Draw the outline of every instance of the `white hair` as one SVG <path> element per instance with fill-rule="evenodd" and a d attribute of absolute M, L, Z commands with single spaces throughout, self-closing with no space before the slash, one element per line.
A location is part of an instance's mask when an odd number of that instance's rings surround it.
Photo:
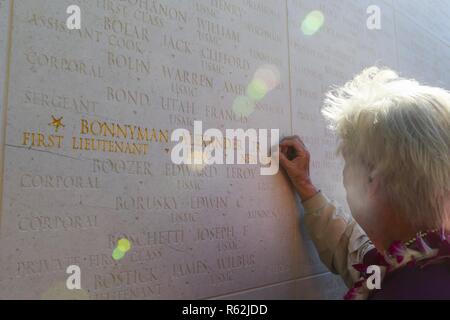
<path fill-rule="evenodd" d="M 450 211 L 450 92 L 440 88 L 421 85 L 416 81 L 399 77 L 395 71 L 371 66 L 342 87 L 334 89 L 327 93 L 322 113 L 330 122 L 330 127 L 337 132 L 341 140 L 339 149 L 345 156 L 368 165 L 374 174 L 381 178 L 388 196 L 401 210 L 401 218 L 405 219 L 418 228 L 430 228 L 449 227 Z"/>

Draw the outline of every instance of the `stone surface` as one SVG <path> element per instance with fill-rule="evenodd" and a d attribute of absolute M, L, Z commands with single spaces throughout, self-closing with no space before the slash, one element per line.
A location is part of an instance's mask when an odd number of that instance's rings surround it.
<path fill-rule="evenodd" d="M 261 176 L 258 165 L 179 166 L 172 164 L 170 134 L 175 128 L 192 130 L 193 120 L 202 120 L 204 129 L 251 128 L 280 129 L 281 136 L 300 134 L 309 146 L 313 155 L 312 172 L 319 187 L 347 210 L 341 179 L 342 161 L 334 154 L 336 139 L 327 132 L 319 112 L 324 93 L 331 85 L 342 84 L 363 68 L 374 64 L 391 66 L 410 77 L 449 87 L 448 59 L 450 51 L 447 35 L 439 26 L 448 24 L 449 5 L 442 4 L 439 10 L 415 1 L 423 10 L 418 16 L 404 3 L 395 4 L 391 1 L 204 0 L 184 1 L 122 0 L 77 1 L 31 0 L 0 0 L 0 81 L 2 91 L 6 79 L 8 96 L 0 92 L 7 109 L 0 123 L 1 157 L 4 161 L 0 237 L 0 298 L 45 299 L 83 299 L 246 298 L 339 299 L 345 289 L 339 277 L 326 273 L 302 224 L 300 206 L 284 174 Z M 301 29 L 302 22 L 312 10 L 320 10 L 326 19 L 323 26 L 315 35 L 306 36 Z M 66 7 L 78 3 L 82 11 L 82 31 L 68 31 L 65 25 Z M 77 264 L 81 269 L 81 290 L 72 291 L 65 289 L 66 267 Z M 381 8 L 382 30 L 368 30 L 366 8 L 374 3 Z M 266 93 L 253 79 L 279 73 L 279 79 Z M 10 44 L 8 40 L 9 4 L 14 8 Z M 6 74 L 7 49 L 11 45 L 10 74 Z M 256 103 L 250 104 L 248 95 L 260 95 Z M 110 146 L 105 140 L 121 143 Z"/>
<path fill-rule="evenodd" d="M 224 300 L 253 299 L 285 300 L 294 299 L 308 300 L 317 299 L 332 299 L 337 300 L 341 299 L 346 290 L 339 278 L 327 273 L 284 282 L 260 288 L 254 288 L 236 293 L 232 293 L 228 295 L 222 296 L 219 298 Z"/>
<path fill-rule="evenodd" d="M 9 12 L 9 2 L 6 0 L 0 0 L 0 62 L 0 123 L 4 124 L 3 123 L 4 111 L 3 107 L 4 103 L 4 91 L 6 74 L 6 70 L 7 60 L 6 62 L 7 52 L 8 25 L 9 19 L 8 20 Z M 3 128 L 0 128 L 0 141 L 3 141 Z"/>

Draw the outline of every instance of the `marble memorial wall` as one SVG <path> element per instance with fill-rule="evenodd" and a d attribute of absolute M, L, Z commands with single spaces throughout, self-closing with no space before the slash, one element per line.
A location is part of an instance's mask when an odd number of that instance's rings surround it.
<path fill-rule="evenodd" d="M 0 222 L 0 298 L 45 299 L 117 299 L 252 298 L 329 299 L 340 298 L 345 291 L 342 281 L 322 265 L 301 222 L 302 213 L 294 193 L 282 171 L 273 176 L 260 176 L 259 165 L 174 165 L 171 160 L 171 132 L 178 128 L 192 129 L 195 120 L 201 120 L 204 128 L 232 129 L 241 128 L 279 129 L 282 136 L 297 134 L 303 137 L 312 152 L 312 174 L 319 187 L 347 213 L 341 175 L 342 161 L 335 153 L 336 138 L 328 132 L 320 114 L 323 95 L 331 85 L 342 84 L 363 68 L 374 64 L 391 66 L 405 75 L 448 88 L 450 80 L 448 58 L 450 54 L 448 33 L 450 6 L 442 2 L 435 6 L 427 1 L 412 1 L 188 0 L 0 0 L 0 66 L 2 195 Z M 322 28 L 312 35 L 305 35 L 301 27 L 303 19 L 313 10 L 320 10 L 325 18 Z M 66 8 L 73 3 L 81 7 L 82 29 L 69 31 L 66 27 Z M 381 8 L 382 30 L 368 30 L 366 8 L 374 4 Z M 81 290 L 68 290 L 66 268 L 75 264 L 81 268 Z M 119 257 L 113 254 L 119 239 L 128 239 L 131 249 Z M 274 77 L 271 88 L 262 88 L 253 80 L 269 75 Z"/>

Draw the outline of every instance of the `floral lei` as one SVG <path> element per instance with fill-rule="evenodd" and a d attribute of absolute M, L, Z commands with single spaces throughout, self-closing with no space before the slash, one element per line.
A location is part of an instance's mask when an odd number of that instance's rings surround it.
<path fill-rule="evenodd" d="M 439 229 L 423 233 L 418 233 L 416 237 L 406 243 L 399 241 L 395 241 L 384 254 L 377 252 L 376 260 L 381 272 L 381 281 L 383 281 L 388 273 L 403 267 L 420 264 L 424 266 L 441 259 L 450 258 L 450 236 L 446 236 L 444 229 Z M 363 300 L 368 298 L 372 290 L 368 289 L 366 281 L 370 275 L 366 272 L 369 265 L 362 263 L 353 265 L 354 269 L 360 272 L 360 278 L 346 294 L 344 297 L 345 300 Z M 426 237 L 427 242 L 423 239 Z"/>

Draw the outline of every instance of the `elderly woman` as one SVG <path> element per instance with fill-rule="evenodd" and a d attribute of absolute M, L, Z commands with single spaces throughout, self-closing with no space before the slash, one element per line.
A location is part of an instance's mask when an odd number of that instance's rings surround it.
<path fill-rule="evenodd" d="M 350 289 L 345 298 L 350 299 L 413 299 L 450 298 L 450 93 L 442 89 L 421 85 L 415 81 L 401 78 L 392 70 L 373 67 L 364 71 L 342 87 L 327 93 L 323 113 L 340 138 L 339 150 L 345 161 L 343 180 L 352 216 L 342 214 L 317 188 L 311 180 L 309 172 L 310 153 L 299 137 L 285 138 L 280 144 L 280 162 L 300 196 L 305 210 L 305 224 L 324 264 L 332 271 L 340 274 Z M 381 287 L 376 285 L 377 267 L 380 272 Z"/>

